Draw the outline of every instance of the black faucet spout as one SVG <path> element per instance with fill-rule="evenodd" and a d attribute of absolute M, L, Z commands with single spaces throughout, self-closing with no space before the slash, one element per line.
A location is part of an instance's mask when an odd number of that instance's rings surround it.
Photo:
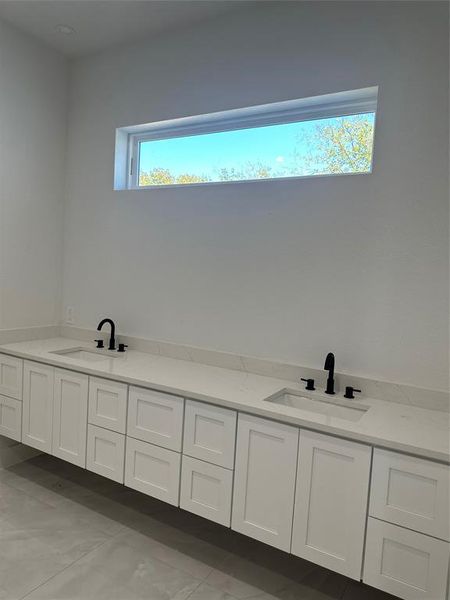
<path fill-rule="evenodd" d="M 115 344 L 115 325 L 111 318 L 104 318 L 99 324 L 97 328 L 98 331 L 101 331 L 103 325 L 108 324 L 111 326 L 111 332 L 109 344 L 109 350 L 114 350 L 116 349 Z"/>
<path fill-rule="evenodd" d="M 326 388 L 325 393 L 333 395 L 335 394 L 334 387 L 334 378 L 335 360 L 335 356 L 332 352 L 328 353 L 325 361 L 324 370 L 328 370 L 329 374 L 328 375 Z"/>

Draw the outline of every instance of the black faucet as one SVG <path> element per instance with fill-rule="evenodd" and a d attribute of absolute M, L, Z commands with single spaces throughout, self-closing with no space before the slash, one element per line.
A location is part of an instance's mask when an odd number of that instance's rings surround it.
<path fill-rule="evenodd" d="M 103 325 L 107 323 L 111 325 L 111 334 L 109 344 L 109 350 L 115 350 L 115 326 L 114 322 L 110 319 L 108 318 L 104 318 L 99 324 L 97 328 L 98 331 L 101 331 Z"/>
<path fill-rule="evenodd" d="M 327 355 L 325 362 L 324 369 L 329 371 L 325 393 L 333 395 L 335 394 L 334 387 L 334 378 L 335 358 L 334 354 L 330 352 Z"/>

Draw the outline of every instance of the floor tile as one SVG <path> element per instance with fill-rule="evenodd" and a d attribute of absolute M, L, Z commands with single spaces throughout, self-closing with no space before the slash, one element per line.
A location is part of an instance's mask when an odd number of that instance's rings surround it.
<path fill-rule="evenodd" d="M 123 600 L 130 598 L 145 598 L 149 600 L 186 600 L 202 581 L 146 555 L 141 551 L 118 540 L 111 540 L 87 555 L 36 590 L 28 597 L 31 599 L 59 600 L 74 599 L 87 600 L 91 598 L 115 598 Z"/>
<path fill-rule="evenodd" d="M 236 598 L 220 590 L 218 590 L 207 584 L 203 583 L 197 588 L 189 598 L 189 600 L 236 600 Z"/>
<path fill-rule="evenodd" d="M 359 582 L 354 581 L 350 581 L 344 594 L 342 600 L 399 600 L 396 597 Z"/>
<path fill-rule="evenodd" d="M 53 457 L 41 455 L 27 462 L 0 471 L 0 600 L 135 600 L 396 600 L 391 596 L 263 544 L 216 524 L 166 504 Z"/>
<path fill-rule="evenodd" d="M 288 588 L 293 582 L 289 579 L 276 571 L 268 568 L 250 560 L 234 555 L 230 555 L 226 561 L 218 569 L 214 569 L 205 581 L 213 587 L 229 594 L 240 600 L 246 599 L 264 592 L 274 593 Z"/>
<path fill-rule="evenodd" d="M 145 534 L 133 531 L 122 534 L 118 538 L 148 555 L 197 578 L 204 579 L 210 574 L 214 566 L 220 565 L 226 559 L 222 550 L 193 536 L 187 536 L 181 531 L 176 541 L 172 532 L 168 531 L 166 538 L 159 527 L 158 534 L 154 537 L 148 530 Z"/>

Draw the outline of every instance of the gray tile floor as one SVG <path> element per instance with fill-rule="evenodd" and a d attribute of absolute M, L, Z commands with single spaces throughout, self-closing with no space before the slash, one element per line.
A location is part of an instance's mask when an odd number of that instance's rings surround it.
<path fill-rule="evenodd" d="M 393 598 L 302 560 L 288 555 L 221 527 L 133 491 L 47 455 L 43 455 L 0 472 L 0 600 L 76 600 L 189 600 L 389 600 Z"/>

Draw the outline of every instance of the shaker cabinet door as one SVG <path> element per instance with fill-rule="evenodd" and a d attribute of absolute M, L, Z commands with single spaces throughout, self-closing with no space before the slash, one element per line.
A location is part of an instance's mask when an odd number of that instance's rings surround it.
<path fill-rule="evenodd" d="M 285 551 L 290 552 L 299 430 L 295 427 L 244 414 L 239 414 L 238 426 L 232 524 L 232 529 Z"/>
<path fill-rule="evenodd" d="M 372 450 L 369 446 L 301 429 L 300 436 L 295 507 L 292 545 L 292 553 L 296 555 L 357 580 L 361 577 L 363 546 L 366 520 L 371 456 Z"/>
<path fill-rule="evenodd" d="M 53 434 L 52 454 L 62 459 L 82 467 L 86 466 L 87 411 L 88 405 L 88 376 L 83 374 L 60 369 L 55 369 L 54 403 Z"/>
<path fill-rule="evenodd" d="M 52 445 L 53 406 L 54 392 L 54 368 L 43 364 L 25 361 L 24 368 L 23 402 L 22 419 L 22 439 L 23 443 L 46 453 L 51 453 Z"/>

